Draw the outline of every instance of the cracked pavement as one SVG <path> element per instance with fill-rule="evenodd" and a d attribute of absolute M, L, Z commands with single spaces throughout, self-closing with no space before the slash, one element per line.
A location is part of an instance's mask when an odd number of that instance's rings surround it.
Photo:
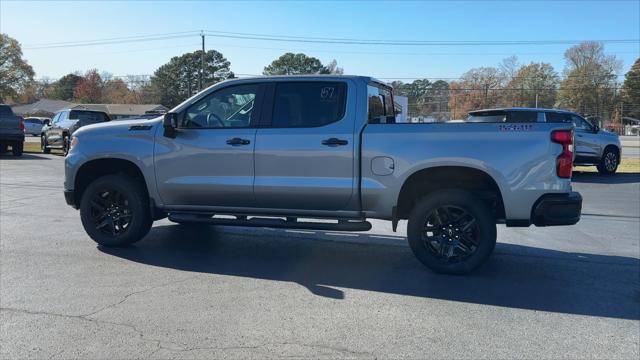
<path fill-rule="evenodd" d="M 352 233 L 230 228 L 187 229 L 164 220 L 156 223 L 148 236 L 133 247 L 117 249 L 98 248 L 83 232 L 77 212 L 65 205 L 62 193 L 62 156 L 25 154 L 23 159 L 0 156 L 0 359 L 118 358 L 123 359 L 278 358 L 568 358 L 639 358 L 640 350 L 640 174 L 620 175 L 604 180 L 596 175 L 577 174 L 574 187 L 585 196 L 584 217 L 576 227 L 513 229 L 498 227 L 499 243 L 491 262 L 471 276 L 442 276 L 426 270 L 414 258 L 404 240 L 404 223 L 395 234 L 387 222 L 376 222 L 368 233 Z"/>

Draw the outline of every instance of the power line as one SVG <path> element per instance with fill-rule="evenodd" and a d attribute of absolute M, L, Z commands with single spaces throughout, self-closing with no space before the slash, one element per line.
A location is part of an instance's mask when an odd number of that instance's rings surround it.
<path fill-rule="evenodd" d="M 558 45 L 575 44 L 587 41 L 595 41 L 603 43 L 640 43 L 640 39 L 613 39 L 591 40 L 502 40 L 472 41 L 468 40 L 462 41 L 440 40 L 391 40 L 369 39 L 335 38 L 311 37 L 246 33 L 214 31 L 209 30 L 205 33 L 210 36 L 227 38 L 272 41 L 291 42 L 322 43 L 335 44 L 360 45 L 380 45 L 403 46 L 467 46 L 510 45 Z"/>
<path fill-rule="evenodd" d="M 201 33 L 213 37 L 265 41 L 333 44 L 356 45 L 416 46 L 482 46 L 523 45 L 563 45 L 580 43 L 588 40 L 464 40 L 393 40 L 317 37 L 282 35 L 230 32 L 208 30 Z M 193 30 L 188 31 L 158 34 L 106 38 L 89 40 L 58 42 L 27 45 L 23 48 L 30 50 L 56 48 L 90 46 L 152 41 L 199 36 L 201 32 Z M 603 39 L 599 40 L 589 40 L 603 43 L 632 44 L 640 43 L 640 39 Z"/>

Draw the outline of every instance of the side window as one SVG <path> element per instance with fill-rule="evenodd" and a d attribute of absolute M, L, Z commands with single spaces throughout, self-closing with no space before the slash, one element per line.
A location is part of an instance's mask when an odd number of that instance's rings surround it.
<path fill-rule="evenodd" d="M 533 123 L 537 122 L 537 116 L 538 118 L 537 112 L 529 111 L 511 111 L 507 113 L 506 122 L 511 123 Z"/>
<path fill-rule="evenodd" d="M 193 104 L 186 110 L 181 126 L 183 128 L 243 128 L 248 127 L 252 124 L 254 106 L 260 85 L 258 84 L 250 84 L 227 87 L 214 92 Z"/>
<path fill-rule="evenodd" d="M 367 89 L 368 95 L 368 123 L 381 123 L 394 122 L 395 112 L 392 96 L 390 89 L 372 85 L 368 85 Z"/>
<path fill-rule="evenodd" d="M 570 122 L 570 119 L 567 118 L 566 114 L 562 113 L 550 112 L 546 112 L 545 115 L 547 124 L 548 123 L 561 123 Z"/>
<path fill-rule="evenodd" d="M 346 84 L 341 82 L 283 82 L 276 85 L 273 108 L 272 127 L 280 128 L 297 127 L 320 127 L 340 120 L 344 115 L 346 104 Z"/>
<path fill-rule="evenodd" d="M 587 122 L 587 121 L 580 117 L 575 115 L 570 115 L 571 120 L 574 125 L 576 129 L 576 131 L 588 132 L 592 131 L 592 127 L 590 123 Z"/>

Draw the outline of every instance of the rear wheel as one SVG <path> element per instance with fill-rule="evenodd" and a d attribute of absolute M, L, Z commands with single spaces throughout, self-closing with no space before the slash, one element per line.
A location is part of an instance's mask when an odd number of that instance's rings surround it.
<path fill-rule="evenodd" d="M 611 175 L 615 173 L 617 169 L 619 162 L 619 157 L 618 152 L 611 148 L 606 148 L 600 162 L 597 166 L 599 173 L 605 175 Z"/>
<path fill-rule="evenodd" d="M 495 219 L 491 210 L 479 199 L 469 192 L 454 190 L 445 190 L 425 197 L 418 201 L 409 218 L 407 232 L 409 244 L 416 257 L 426 266 L 437 272 L 451 274 L 463 274 L 471 271 L 483 264 L 489 257 L 495 247 L 496 239 L 496 228 Z"/>
<path fill-rule="evenodd" d="M 20 141 L 16 141 L 12 146 L 12 154 L 15 156 L 22 156 L 23 153 L 24 143 Z"/>
<path fill-rule="evenodd" d="M 47 139 L 45 135 L 42 135 L 41 138 L 41 151 L 45 154 L 49 154 L 51 150 L 47 147 Z"/>
<path fill-rule="evenodd" d="M 89 185 L 82 196 L 80 208 L 80 214 L 83 226 L 90 237 L 99 244 L 106 246 L 122 246 L 131 244 L 143 238 L 151 228 L 152 222 L 147 193 L 142 185 L 130 177 L 123 175 L 107 175 L 96 180 Z"/>

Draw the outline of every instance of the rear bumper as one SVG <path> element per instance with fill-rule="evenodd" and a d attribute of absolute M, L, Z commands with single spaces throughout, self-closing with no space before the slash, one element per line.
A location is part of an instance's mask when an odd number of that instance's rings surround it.
<path fill-rule="evenodd" d="M 23 142 L 25 137 L 24 133 L 0 133 L 0 141 L 3 142 L 13 142 L 17 141 L 19 142 Z"/>
<path fill-rule="evenodd" d="M 532 221 L 535 226 L 542 226 L 572 225 L 577 223 L 580 219 L 582 204 L 582 196 L 577 192 L 572 192 L 561 194 L 546 194 L 540 197 L 535 204 L 532 211 Z"/>

